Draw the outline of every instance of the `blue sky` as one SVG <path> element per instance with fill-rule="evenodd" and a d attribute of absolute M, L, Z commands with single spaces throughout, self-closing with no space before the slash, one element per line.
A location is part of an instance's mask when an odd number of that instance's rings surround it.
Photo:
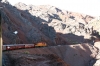
<path fill-rule="evenodd" d="M 24 3 L 28 5 L 28 4 L 39 5 L 50 5 L 58 7 L 65 10 L 76 12 L 82 13 L 94 16 L 100 16 L 100 0 L 7 0 L 13 5 L 16 3 L 20 2 Z"/>

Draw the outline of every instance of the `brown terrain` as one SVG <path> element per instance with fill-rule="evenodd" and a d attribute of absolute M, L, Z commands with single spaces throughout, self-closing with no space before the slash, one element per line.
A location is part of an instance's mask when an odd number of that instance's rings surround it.
<path fill-rule="evenodd" d="M 8 55 L 11 59 L 12 57 L 11 61 L 14 60 L 16 61 L 12 62 L 16 64 L 15 66 L 23 65 L 24 66 L 29 66 L 31 62 L 33 65 L 34 66 L 34 64 L 36 64 L 35 66 L 40 66 L 38 65 L 43 66 L 68 66 L 66 65 L 73 66 L 87 66 L 90 61 L 94 58 L 95 58 L 97 50 L 96 48 L 89 44 L 76 44 L 78 45 L 74 45 L 58 46 L 46 47 L 40 48 L 24 49 L 20 50 L 16 50 L 12 51 L 4 52 L 4 54 Z M 54 57 L 53 59 L 48 57 Z M 55 57 L 57 57 L 56 61 L 55 58 Z M 51 65 L 49 64 L 46 63 L 51 63 Z M 59 65 L 60 62 L 62 65 Z M 93 63 L 95 62 L 94 60 Z"/>
<path fill-rule="evenodd" d="M 3 45 L 12 44 L 36 44 L 37 48 L 23 49 L 8 51 L 3 51 L 3 66 L 99 66 L 100 58 L 100 50 L 99 52 L 100 46 L 99 48 L 100 40 L 100 29 L 99 31 L 100 25 L 99 27 L 100 20 L 97 20 L 95 17 L 83 14 L 62 10 L 53 6 L 47 5 L 42 5 L 38 6 L 32 5 L 27 5 L 23 3 L 18 3 L 13 6 L 6 0 L 2 0 L 4 1 L 0 1 L 0 7 L 2 7 L 0 10 L 2 21 L 2 33 Z M 93 33 L 93 36 L 92 34 L 94 30 L 97 32 L 95 36 Z M 15 31 L 18 31 L 18 34 L 14 34 Z M 44 45 L 46 47 L 39 47 L 37 46 L 42 46 Z M 98 41 L 95 40 L 98 39 Z M 95 37 L 96 36 L 96 38 L 93 38 Z"/>

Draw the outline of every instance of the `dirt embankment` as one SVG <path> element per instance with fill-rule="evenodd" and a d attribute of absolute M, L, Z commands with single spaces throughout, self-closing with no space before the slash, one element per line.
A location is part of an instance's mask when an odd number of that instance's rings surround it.
<path fill-rule="evenodd" d="M 52 65 L 53 63 L 53 66 L 67 66 L 67 64 L 70 66 L 85 66 L 89 65 L 91 60 L 94 58 L 95 58 L 95 57 L 97 53 L 97 49 L 93 46 L 90 44 L 79 44 L 75 45 L 71 45 L 59 46 L 46 47 L 40 48 L 24 49 L 20 50 L 16 50 L 4 52 L 4 54 L 10 54 L 10 57 L 13 59 L 15 59 L 15 64 L 16 66 L 20 65 L 24 66 L 29 65 L 27 66 L 32 65 L 36 64 L 35 66 L 41 65 L 42 66 L 50 66 L 50 64 Z M 95 62 L 90 63 L 92 64 Z"/>

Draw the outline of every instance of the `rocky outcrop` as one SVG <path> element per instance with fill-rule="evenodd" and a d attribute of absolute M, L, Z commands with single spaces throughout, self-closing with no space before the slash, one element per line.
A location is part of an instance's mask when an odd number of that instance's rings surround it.
<path fill-rule="evenodd" d="M 42 22 L 46 22 L 50 26 L 54 27 L 55 31 L 58 32 L 64 33 L 73 32 L 71 33 L 78 32 L 82 33 L 80 32 L 84 33 L 82 31 L 86 32 L 86 29 L 88 33 L 89 31 L 87 27 L 85 29 L 85 25 L 90 21 L 93 19 L 94 19 L 94 17 L 87 15 L 76 13 L 67 11 L 61 10 L 60 9 L 53 6 L 47 5 L 48 6 L 42 5 L 40 6 L 26 5 L 22 3 L 19 3 L 15 5 L 18 9 L 22 10 L 26 10 L 34 16 L 39 17 L 44 20 L 46 21 L 39 21 Z M 70 31 L 67 30 L 68 28 L 69 30 Z M 74 25 L 72 24 L 75 23 Z M 66 31 L 68 32 L 65 32 Z"/>
<path fill-rule="evenodd" d="M 92 66 L 100 66 L 100 40 L 99 42 L 95 42 L 94 45 L 98 50 L 98 54 L 96 55 L 96 59 L 97 59 L 95 64 Z"/>
<path fill-rule="evenodd" d="M 99 27 L 100 29 L 99 23 L 100 25 L 100 20 L 99 20 L 95 18 L 94 20 L 93 18 L 93 20 L 89 22 L 88 26 L 91 26 L 89 27 L 93 26 L 94 30 L 96 30 L 99 34 L 100 36 L 100 31 Z"/>
<path fill-rule="evenodd" d="M 4 44 L 10 44 L 8 43 L 12 44 L 17 43 L 17 44 L 22 43 L 20 44 L 25 43 L 23 44 L 28 43 L 37 43 L 42 41 L 47 43 L 49 45 L 56 45 L 56 39 L 54 38 L 59 37 L 55 34 L 58 32 L 59 33 L 66 34 L 70 33 L 78 36 L 84 36 L 91 33 L 92 29 L 93 28 L 88 27 L 87 24 L 87 23 L 93 19 L 94 19 L 94 17 L 82 14 L 72 12 L 61 10 L 60 9 L 53 6 L 47 5 L 36 6 L 32 5 L 28 5 L 21 3 L 16 4 L 15 6 L 11 6 L 9 2 L 3 1 L 0 5 L 1 6 L 3 7 L 2 11 L 2 15 L 3 21 L 2 20 L 3 41 Z M 69 43 L 71 43 L 66 40 L 66 39 L 70 39 L 71 38 L 63 37 L 64 38 L 60 40 L 63 41 L 64 41 L 68 44 Z M 12 32 L 17 31 L 18 31 L 18 34 L 16 35 Z M 70 40 L 74 40 L 73 38 Z M 77 43 L 79 42 L 77 41 L 76 41 Z M 84 39 L 83 40 L 84 42 Z"/>
<path fill-rule="evenodd" d="M 100 59 L 98 60 L 97 60 L 95 64 L 92 66 L 100 66 Z"/>

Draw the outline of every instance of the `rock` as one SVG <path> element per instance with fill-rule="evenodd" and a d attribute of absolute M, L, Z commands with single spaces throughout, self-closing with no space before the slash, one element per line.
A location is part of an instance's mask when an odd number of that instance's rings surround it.
<path fill-rule="evenodd" d="M 98 54 L 96 56 L 97 61 L 96 62 L 93 66 L 100 66 L 100 41 L 96 42 L 95 41 L 94 45 L 98 50 Z"/>
<path fill-rule="evenodd" d="M 96 59 L 100 59 L 100 49 L 97 55 L 96 54 Z"/>
<path fill-rule="evenodd" d="M 42 31 L 44 35 L 45 35 L 53 41 L 56 35 L 54 28 L 50 26 L 49 25 L 49 28 L 47 24 L 43 24 L 45 25 L 41 26 L 41 33 Z"/>
<path fill-rule="evenodd" d="M 100 59 L 98 60 L 97 60 L 95 64 L 92 66 L 100 66 Z"/>
<path fill-rule="evenodd" d="M 10 3 L 6 0 L 2 0 L 1 2 L 4 3 L 8 4 Z"/>
<path fill-rule="evenodd" d="M 95 41 L 94 46 L 100 50 L 100 41 L 96 42 Z"/>
<path fill-rule="evenodd" d="M 93 59 L 89 61 L 88 66 L 93 66 L 96 61 L 96 59 Z"/>
<path fill-rule="evenodd" d="M 2 66 L 11 66 L 10 60 L 7 55 L 3 54 L 2 61 Z"/>
<path fill-rule="evenodd" d="M 27 5 L 23 3 L 19 2 L 18 4 L 15 4 L 16 7 L 22 10 L 26 10 Z M 23 7 L 24 7 L 24 8 L 23 9 Z"/>

